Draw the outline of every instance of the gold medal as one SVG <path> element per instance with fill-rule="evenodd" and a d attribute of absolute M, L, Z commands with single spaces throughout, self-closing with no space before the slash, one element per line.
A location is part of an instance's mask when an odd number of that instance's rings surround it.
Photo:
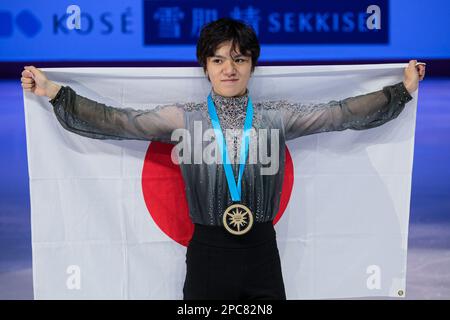
<path fill-rule="evenodd" d="M 247 109 L 244 124 L 244 130 L 242 140 L 240 157 L 241 161 L 239 167 L 238 183 L 235 182 L 233 172 L 227 150 L 225 138 L 224 138 L 213 100 L 210 93 L 208 97 L 208 110 L 222 157 L 223 163 L 229 190 L 233 201 L 241 201 L 241 186 L 243 174 L 248 153 L 249 137 L 249 133 L 252 127 L 253 111 L 253 106 L 251 98 L 248 96 Z M 244 205 L 236 203 L 229 206 L 225 211 L 223 215 L 223 224 L 226 230 L 232 234 L 237 235 L 242 235 L 246 233 L 252 228 L 253 222 L 253 215 L 249 208 Z"/>
<path fill-rule="evenodd" d="M 248 232 L 252 228 L 253 222 L 253 215 L 249 208 L 244 205 L 240 204 L 231 204 L 225 211 L 223 217 L 223 223 L 226 230 L 232 234 L 237 235 L 242 235 Z"/>

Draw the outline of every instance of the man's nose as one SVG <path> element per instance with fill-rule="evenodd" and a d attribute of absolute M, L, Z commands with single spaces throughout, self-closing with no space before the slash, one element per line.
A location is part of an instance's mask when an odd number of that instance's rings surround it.
<path fill-rule="evenodd" d="M 224 63 L 224 67 L 223 72 L 226 74 L 234 74 L 236 70 L 235 71 L 235 66 L 233 61 L 229 61 L 229 60 Z"/>

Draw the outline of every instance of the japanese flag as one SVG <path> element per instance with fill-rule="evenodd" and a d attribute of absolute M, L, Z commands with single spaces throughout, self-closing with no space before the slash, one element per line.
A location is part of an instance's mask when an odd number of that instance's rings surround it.
<path fill-rule="evenodd" d="M 186 246 L 194 229 L 190 220 L 179 167 L 170 160 L 171 145 L 157 142 L 130 140 L 107 140 L 91 139 L 65 130 L 58 122 L 47 98 L 24 92 L 31 211 L 34 295 L 36 299 L 181 299 L 186 269 L 185 260 Z M 348 130 L 308 135 L 287 142 L 288 151 L 281 206 L 275 224 L 284 280 L 288 299 L 336 298 L 378 296 L 405 297 L 408 228 L 417 95 L 417 91 L 402 113 L 395 119 L 379 127 L 360 131 Z M 111 106 L 144 109 L 168 103 L 206 100 L 210 85 L 200 68 L 43 68 L 49 79 L 72 87 L 78 94 Z M 253 101 L 283 99 L 308 102 L 326 102 L 375 91 L 402 80 L 404 64 L 378 64 L 376 65 L 257 67 L 250 81 L 249 88 Z"/>

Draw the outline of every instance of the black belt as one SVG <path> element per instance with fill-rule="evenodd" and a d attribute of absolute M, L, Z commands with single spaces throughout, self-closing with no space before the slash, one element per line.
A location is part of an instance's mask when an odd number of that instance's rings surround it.
<path fill-rule="evenodd" d="M 256 246 L 264 243 L 268 241 L 276 241 L 276 233 L 273 225 L 273 221 L 268 221 L 266 222 L 255 222 L 252 228 L 245 234 L 238 236 L 232 234 L 225 230 L 224 226 L 217 226 L 205 225 L 194 223 L 194 232 L 191 241 L 209 246 L 226 247 L 238 248 Z"/>

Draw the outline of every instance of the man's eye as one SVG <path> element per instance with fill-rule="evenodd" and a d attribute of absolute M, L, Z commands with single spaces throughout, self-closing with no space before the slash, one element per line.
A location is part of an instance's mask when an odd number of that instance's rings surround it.
<path fill-rule="evenodd" d="M 216 63 L 222 61 L 219 59 L 214 59 L 213 62 Z"/>
<path fill-rule="evenodd" d="M 243 59 L 236 59 L 236 61 L 240 61 L 238 60 L 242 61 L 246 61 Z"/>

